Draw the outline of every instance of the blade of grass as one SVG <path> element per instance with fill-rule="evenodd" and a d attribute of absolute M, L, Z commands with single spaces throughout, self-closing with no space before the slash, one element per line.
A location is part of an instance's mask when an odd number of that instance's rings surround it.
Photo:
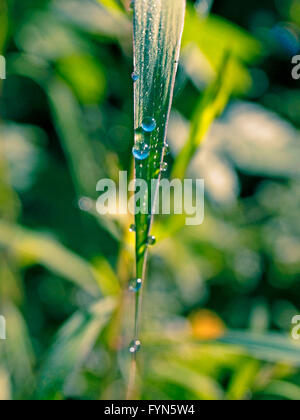
<path fill-rule="evenodd" d="M 179 57 L 180 48 L 183 29 L 186 4 L 185 0 L 154 0 L 150 2 L 145 0 L 135 0 L 134 5 L 134 71 L 138 78 L 135 84 L 134 93 L 134 111 L 135 143 L 145 143 L 150 149 L 150 156 L 144 160 L 136 160 L 135 171 L 135 178 L 145 180 L 148 185 L 148 192 L 145 200 L 146 214 L 136 214 L 136 276 L 144 280 L 147 262 L 147 240 L 150 233 L 153 219 L 152 215 L 153 203 L 151 199 L 151 180 L 160 179 L 166 144 L 166 135 Z M 136 295 L 135 339 L 138 339 L 142 289 Z M 144 118 L 151 118 L 155 120 L 155 129 L 149 133 L 142 129 Z"/>
<path fill-rule="evenodd" d="M 118 290 L 118 285 L 116 281 L 112 284 L 112 276 L 104 278 L 100 265 L 97 268 L 92 266 L 82 258 L 61 245 L 56 240 L 17 225 L 0 221 L 0 245 L 10 250 L 23 266 L 28 266 L 36 264 L 41 264 L 54 273 L 74 283 L 85 290 L 92 295 L 98 298 L 100 294 L 99 289 L 99 285 L 103 294 L 110 289 Z"/>
<path fill-rule="evenodd" d="M 221 343 L 239 347 L 245 350 L 249 354 L 260 360 L 263 360 L 271 362 L 282 362 L 296 366 L 300 366 L 300 360 L 299 343 L 293 341 L 287 336 L 280 334 L 273 333 L 263 334 L 256 334 L 240 331 L 229 331 L 226 335 L 218 340 L 217 341 Z"/>
<path fill-rule="evenodd" d="M 70 88 L 62 79 L 53 77 L 48 66 L 44 66 L 32 61 L 32 57 L 25 55 L 15 55 L 8 60 L 9 72 L 12 75 L 20 75 L 34 80 L 45 92 L 48 98 L 56 129 L 63 148 L 78 197 L 87 196 L 90 198 L 96 198 L 96 185 L 98 180 L 103 178 L 106 174 L 97 162 L 95 158 L 95 154 L 83 125 L 82 118 L 82 113 L 79 104 Z M 107 218 L 101 217 L 94 210 L 93 214 L 97 217 L 97 221 L 102 228 L 106 230 L 109 234 L 119 242 L 120 238 L 119 228 L 115 222 Z"/>
<path fill-rule="evenodd" d="M 237 400 L 244 400 L 251 389 L 253 389 L 253 385 L 258 374 L 260 367 L 260 363 L 255 360 L 250 360 L 245 362 L 242 366 L 238 366 L 233 376 L 229 385 L 229 389 L 227 391 L 227 399 L 236 401 Z"/>
<path fill-rule="evenodd" d="M 231 58 L 229 54 L 226 54 L 221 63 L 218 75 L 215 80 L 200 99 L 193 116 L 191 126 L 189 138 L 181 151 L 175 161 L 172 173 L 172 177 L 175 178 L 183 179 L 190 163 L 213 122 L 220 114 L 224 109 L 230 97 L 232 86 L 227 77 L 230 71 Z"/>
<path fill-rule="evenodd" d="M 58 333 L 42 367 L 37 390 L 37 400 L 46 400 L 62 399 L 64 396 L 64 386 L 72 375 L 80 370 L 82 364 L 93 348 L 99 335 L 110 319 L 112 311 L 114 310 L 115 304 L 114 300 L 109 298 L 101 301 L 85 312 L 79 311 L 74 314 L 63 326 Z"/>
<path fill-rule="evenodd" d="M 95 197 L 95 185 L 100 177 L 93 153 L 90 147 L 88 139 L 82 127 L 81 120 L 81 112 L 77 103 L 69 88 L 63 82 L 58 79 L 54 79 L 48 86 L 48 93 L 54 120 L 56 123 L 56 127 L 72 172 L 78 194 L 82 195 L 86 195 L 90 197 Z"/>

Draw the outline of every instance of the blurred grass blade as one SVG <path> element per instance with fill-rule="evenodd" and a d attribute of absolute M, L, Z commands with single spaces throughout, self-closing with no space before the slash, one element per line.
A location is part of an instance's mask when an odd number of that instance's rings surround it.
<path fill-rule="evenodd" d="M 11 383 L 11 379 L 8 371 L 4 366 L 0 366 L 0 401 L 8 401 L 12 400 L 12 394 L 11 387 L 12 389 Z"/>
<path fill-rule="evenodd" d="M 300 367 L 300 348 L 299 343 L 295 343 L 290 340 L 288 336 L 273 333 L 265 334 L 256 334 L 240 331 L 230 331 L 222 338 L 217 341 L 243 348 L 249 354 L 257 358 L 257 359 L 272 362 L 282 362 Z"/>
<path fill-rule="evenodd" d="M 244 400 L 249 392 L 252 388 L 259 371 L 260 367 L 260 363 L 255 360 L 246 361 L 242 366 L 239 365 L 232 379 L 227 392 L 227 399 L 232 400 Z"/>
<path fill-rule="evenodd" d="M 104 6 L 109 9 L 116 10 L 120 12 L 124 11 L 123 5 L 122 4 L 120 0 L 98 0 L 98 2 Z"/>
<path fill-rule="evenodd" d="M 65 278 L 79 286 L 94 296 L 99 297 L 99 288 L 96 282 L 100 283 L 100 278 L 96 279 L 93 274 L 91 266 L 87 262 L 77 255 L 61 245 L 55 240 L 44 235 L 35 233 L 25 228 L 0 221 L 0 245 L 11 251 L 16 258 L 18 258 L 21 264 L 26 265 L 41 264 L 56 274 Z"/>
<path fill-rule="evenodd" d="M 226 54 L 220 66 L 218 75 L 216 79 L 200 99 L 195 111 L 191 124 L 190 135 L 188 140 L 176 159 L 172 173 L 172 177 L 175 178 L 183 179 L 190 163 L 213 122 L 220 114 L 224 109 L 229 99 L 231 92 L 232 83 L 228 83 L 228 75 L 230 72 L 231 58 L 229 54 Z"/>
<path fill-rule="evenodd" d="M 273 380 L 261 393 L 263 395 L 276 397 L 275 398 L 280 400 L 285 399 L 295 401 L 299 401 L 300 399 L 300 388 L 299 386 L 292 383 L 287 382 L 283 381 L 277 381 Z"/>
<path fill-rule="evenodd" d="M 2 53 L 4 48 L 5 43 L 8 31 L 9 24 L 8 19 L 8 12 L 6 2 L 1 2 L 0 7 L 0 53 Z"/>
<path fill-rule="evenodd" d="M 224 397 L 222 389 L 216 381 L 208 376 L 199 373 L 193 369 L 184 366 L 171 360 L 166 361 L 156 361 L 152 374 L 158 377 L 162 381 L 168 382 L 173 385 L 178 385 L 188 390 L 194 394 L 198 400 L 222 400 Z"/>
<path fill-rule="evenodd" d="M 94 151 L 83 124 L 82 113 L 80 106 L 73 92 L 63 80 L 57 77 L 52 79 L 50 74 L 42 67 L 37 66 L 30 57 L 25 55 L 18 57 L 16 56 L 10 60 L 10 73 L 33 79 L 44 90 L 48 97 L 56 129 L 59 137 L 69 166 L 73 181 L 75 190 L 78 197 L 87 196 L 90 198 L 96 198 L 96 187 L 98 180 L 107 176 L 96 160 Z M 101 227 L 107 231 L 115 240 L 120 241 L 120 233 L 117 224 L 113 221 L 107 218 L 101 217 L 96 211 L 92 214 L 97 217 L 97 221 Z"/>
<path fill-rule="evenodd" d="M 134 5 L 134 70 L 138 78 L 135 84 L 134 92 L 135 112 L 135 142 L 146 143 L 150 148 L 150 155 L 148 159 L 136 162 L 136 178 L 145 180 L 148 184 L 148 195 L 147 200 L 148 214 L 140 214 L 136 215 L 137 237 L 137 277 L 143 277 L 147 238 L 149 234 L 152 220 L 150 216 L 152 212 L 152 205 L 150 195 L 151 179 L 159 179 L 161 173 L 160 169 L 164 155 L 167 128 L 179 56 L 180 46 L 184 23 L 185 7 L 185 0 L 135 0 Z M 156 121 L 156 129 L 150 134 L 141 129 L 142 123 L 148 116 Z"/>
<path fill-rule="evenodd" d="M 8 165 L 0 149 L 0 218 L 8 220 L 13 221 L 17 218 L 19 211 L 19 203 L 18 198 L 16 194 L 10 185 Z M 0 134 L 2 136 L 2 125 L 1 127 Z M 2 137 L 0 139 L 0 144 L 3 148 L 1 141 Z"/>
<path fill-rule="evenodd" d="M 1 342 L 0 351 L 0 368 L 2 364 L 8 367 L 14 387 L 14 398 L 16 399 L 20 398 L 25 399 L 31 396 L 30 393 L 34 385 L 34 370 L 35 360 L 34 353 L 30 338 L 29 332 L 25 320 L 17 307 L 13 304 L 9 303 L 1 304 L 1 313 L 5 315 L 8 328 L 7 329 L 7 340 Z"/>
<path fill-rule="evenodd" d="M 63 389 L 71 375 L 77 372 L 92 349 L 101 331 L 109 320 L 115 305 L 114 300 L 108 299 L 100 302 L 91 308 L 91 310 L 86 312 L 77 312 L 71 318 L 61 329 L 58 334 L 42 368 L 40 379 L 37 392 L 37 398 L 41 400 L 50 400 L 63 398 Z"/>
<path fill-rule="evenodd" d="M 48 87 L 48 94 L 52 108 L 53 116 L 66 156 L 68 160 L 76 187 L 79 196 L 85 195 L 91 197 L 96 197 L 96 186 L 97 182 L 101 177 L 101 173 L 96 164 L 94 155 L 91 148 L 90 143 L 82 126 L 81 121 L 81 111 L 75 98 L 68 86 L 58 79 L 54 79 Z"/>

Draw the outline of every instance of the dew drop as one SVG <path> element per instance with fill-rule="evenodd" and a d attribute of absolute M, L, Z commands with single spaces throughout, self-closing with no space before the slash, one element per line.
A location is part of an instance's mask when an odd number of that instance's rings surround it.
<path fill-rule="evenodd" d="M 133 82 L 137 82 L 139 79 L 139 75 L 134 72 L 133 72 L 131 76 L 133 81 Z"/>
<path fill-rule="evenodd" d="M 138 279 L 140 278 L 136 279 L 132 279 L 129 284 L 129 291 L 132 292 L 136 293 L 137 292 L 141 289 L 142 285 L 142 279 Z"/>
<path fill-rule="evenodd" d="M 85 212 L 87 212 L 91 210 L 93 206 L 93 201 L 88 197 L 81 197 L 78 202 L 78 205 L 79 209 Z"/>
<path fill-rule="evenodd" d="M 136 225 L 135 224 L 131 224 L 129 230 L 129 232 L 134 233 L 132 232 L 136 232 Z"/>
<path fill-rule="evenodd" d="M 149 147 L 144 141 L 136 143 L 132 150 L 134 158 L 138 160 L 144 160 L 149 157 L 150 152 L 150 148 Z"/>
<path fill-rule="evenodd" d="M 151 246 L 155 245 L 156 243 L 156 237 L 154 236 L 149 236 L 147 240 L 147 244 Z"/>
<path fill-rule="evenodd" d="M 143 119 L 142 126 L 143 130 L 146 132 L 151 132 L 155 130 L 157 124 L 155 119 L 151 117 L 146 117 Z"/>
<path fill-rule="evenodd" d="M 141 344 L 140 340 L 133 340 L 130 345 L 129 348 L 129 352 L 132 354 L 136 354 L 141 348 Z"/>
<path fill-rule="evenodd" d="M 166 162 L 165 161 L 162 165 L 162 170 L 161 168 L 162 172 L 166 172 L 168 168 L 168 163 Z"/>

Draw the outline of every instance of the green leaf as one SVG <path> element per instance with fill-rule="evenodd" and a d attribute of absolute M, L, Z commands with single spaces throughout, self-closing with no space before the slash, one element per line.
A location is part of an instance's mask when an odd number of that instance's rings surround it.
<path fill-rule="evenodd" d="M 199 400 L 222 400 L 224 397 L 222 389 L 214 379 L 208 376 L 199 373 L 194 370 L 181 365 L 182 364 L 171 361 L 166 362 L 158 360 L 153 367 L 151 374 L 160 378 L 160 380 L 179 385 L 195 395 Z"/>
<path fill-rule="evenodd" d="M 89 140 L 83 127 L 81 111 L 78 103 L 72 92 L 67 85 L 58 78 L 53 80 L 48 86 L 48 94 L 55 123 L 56 128 L 69 163 L 75 184 L 79 195 L 86 195 L 94 198 L 96 191 L 96 185 L 101 176 L 101 172 L 96 164 L 94 155 Z"/>
<path fill-rule="evenodd" d="M 1 139 L 0 140 L 0 145 L 2 148 L 0 151 L 0 218 L 8 220 L 13 221 L 17 218 L 19 211 L 19 205 L 18 198 L 11 186 L 9 178 L 9 174 L 8 165 L 5 158 L 3 154 L 2 155 L 3 146 Z M 0 129 L 0 134 L 2 138 L 4 128 L 1 124 Z"/>
<path fill-rule="evenodd" d="M 65 278 L 81 287 L 94 296 L 99 296 L 99 288 L 97 284 L 98 279 L 99 284 L 101 280 L 94 277 L 91 266 L 79 256 L 65 248 L 53 239 L 41 234 L 36 233 L 24 228 L 0 221 L 0 246 L 4 246 L 12 252 L 15 257 L 19 259 L 21 264 L 26 265 L 41 264 L 56 274 Z"/>
<path fill-rule="evenodd" d="M 151 180 L 160 178 L 160 167 L 163 161 L 165 149 L 167 128 L 179 56 L 181 40 L 183 30 L 185 10 L 185 0 L 154 0 L 150 2 L 145 0 L 136 0 L 134 8 L 134 70 L 139 79 L 135 83 L 134 93 L 135 111 L 135 143 L 146 143 L 150 148 L 150 157 L 143 161 L 136 160 L 135 172 L 136 178 L 144 180 L 148 183 L 148 193 L 145 199 L 146 214 L 140 214 L 136 215 L 137 237 L 136 251 L 137 255 L 137 277 L 143 277 L 148 236 L 150 231 L 152 219 L 151 187 Z M 146 133 L 142 128 L 142 123 L 147 116 L 156 120 L 156 128 L 152 133 Z"/>
<path fill-rule="evenodd" d="M 299 343 L 295 343 L 287 336 L 273 333 L 263 334 L 255 334 L 247 332 L 237 331 L 230 331 L 222 338 L 217 341 L 242 348 L 249 354 L 260 360 L 263 360 L 273 362 L 280 362 L 296 366 L 300 366 L 300 348 Z"/>
<path fill-rule="evenodd" d="M 6 2 L 1 2 L 0 9 L 0 53 L 2 53 L 4 49 L 4 46 L 6 41 L 9 23 L 8 20 L 8 12 Z"/>
<path fill-rule="evenodd" d="M 52 77 L 48 67 L 44 67 L 39 61 L 32 60 L 32 57 L 24 55 L 15 55 L 9 60 L 10 68 L 10 74 L 15 74 L 32 79 L 43 88 L 48 97 L 56 129 L 66 156 L 78 198 L 82 196 L 95 197 L 96 193 L 96 185 L 99 179 L 106 177 L 104 170 L 98 163 L 99 159 L 96 161 L 94 150 L 84 127 L 82 113 L 80 106 L 74 94 L 67 84 L 59 77 Z M 115 222 L 107 217 L 105 218 L 101 216 L 95 211 L 92 215 L 97 216 L 97 221 L 101 227 L 107 231 L 115 240 L 119 242 L 121 238 L 119 228 Z"/>
<path fill-rule="evenodd" d="M 101 37 L 101 40 L 106 40 L 119 41 L 121 45 L 126 40 L 130 38 L 131 34 L 131 23 L 126 13 L 124 13 L 123 6 L 120 6 L 118 0 L 69 0 L 65 1 L 57 0 L 52 0 L 52 7 L 57 15 L 55 19 L 61 19 L 63 17 L 66 23 L 74 25 L 88 33 Z"/>
<path fill-rule="evenodd" d="M 59 73 L 68 83 L 80 101 L 86 104 L 95 104 L 100 102 L 103 100 L 106 88 L 106 80 L 103 68 L 97 59 L 91 55 L 85 54 L 70 54 L 58 60 L 57 67 Z"/>
<path fill-rule="evenodd" d="M 123 8 L 121 3 L 120 0 L 98 0 L 98 2 L 107 8 L 113 10 L 121 12 L 123 11 Z"/>
<path fill-rule="evenodd" d="M 227 393 L 227 398 L 231 400 L 242 400 L 246 398 L 248 393 L 253 387 L 254 382 L 256 378 L 260 367 L 260 363 L 254 360 L 250 360 L 245 362 L 242 366 L 238 366 L 229 386 Z"/>
<path fill-rule="evenodd" d="M 300 387 L 292 383 L 287 382 L 283 381 L 273 381 L 259 394 L 262 395 L 271 396 L 294 401 L 299 401 L 300 399 Z"/>
<path fill-rule="evenodd" d="M 232 86 L 227 77 L 230 72 L 232 62 L 230 56 L 226 54 L 220 66 L 218 75 L 216 79 L 200 99 L 197 106 L 192 119 L 190 133 L 188 140 L 179 154 L 176 159 L 172 173 L 173 178 L 183 179 L 190 163 L 213 122 L 221 113 L 224 109 L 230 97 Z"/>
<path fill-rule="evenodd" d="M 1 314 L 5 316 L 7 329 L 6 333 L 7 337 L 6 341 L 1 341 L 0 350 L 0 369 L 2 365 L 8 368 L 14 387 L 14 396 L 16 399 L 21 398 L 27 399 L 34 385 L 34 372 L 35 358 L 26 322 L 19 310 L 14 304 L 10 303 L 1 304 Z"/>
<path fill-rule="evenodd" d="M 92 349 L 102 330 L 109 320 L 116 303 L 110 299 L 101 301 L 86 312 L 77 312 L 71 318 L 61 329 L 58 334 L 42 368 L 37 391 L 37 398 L 40 400 L 47 400 L 62 399 L 64 386 L 73 374 L 79 371 L 82 364 Z"/>
<path fill-rule="evenodd" d="M 197 44 L 208 59 L 212 65 L 214 69 L 217 69 L 220 60 L 226 51 L 230 51 L 233 56 L 245 63 L 250 63 L 256 60 L 262 54 L 262 45 L 253 36 L 240 27 L 221 17 L 212 14 L 203 19 L 193 6 L 187 7 L 187 25 L 186 23 L 183 39 L 183 46 L 192 43 Z"/>

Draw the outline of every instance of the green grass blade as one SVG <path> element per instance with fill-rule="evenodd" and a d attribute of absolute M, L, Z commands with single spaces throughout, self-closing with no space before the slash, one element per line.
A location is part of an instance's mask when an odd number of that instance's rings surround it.
<path fill-rule="evenodd" d="M 101 171 L 97 167 L 88 137 L 84 131 L 81 121 L 81 113 L 80 108 L 76 100 L 71 91 L 66 84 L 58 79 L 54 79 L 48 86 L 48 95 L 57 131 L 62 143 L 71 171 L 77 191 L 79 195 L 86 195 L 90 197 L 95 197 L 95 186 L 98 180 L 101 179 Z"/>
<path fill-rule="evenodd" d="M 46 400 L 62 399 L 64 396 L 64 386 L 72 375 L 77 373 L 88 355 L 93 348 L 99 335 L 110 319 L 113 310 L 115 306 L 115 302 L 109 298 L 101 301 L 92 307 L 89 311 L 83 312 L 79 311 L 72 316 L 64 325 L 58 333 L 42 367 L 40 378 L 38 383 L 37 396 L 39 400 Z"/>
<path fill-rule="evenodd" d="M 242 364 L 238 366 L 230 382 L 229 387 L 227 391 L 227 399 L 235 401 L 242 400 L 246 399 L 250 389 L 252 389 L 256 378 L 257 378 L 260 367 L 260 363 L 255 360 L 249 360 Z"/>
<path fill-rule="evenodd" d="M 270 362 L 281 362 L 295 366 L 300 366 L 300 360 L 299 343 L 293 341 L 287 336 L 280 334 L 273 333 L 263 334 L 256 334 L 240 331 L 229 331 L 224 337 L 218 340 L 218 342 L 242 348 L 250 355 L 260 360 L 264 360 Z"/>
<path fill-rule="evenodd" d="M 220 114 L 224 109 L 230 97 L 232 85 L 228 80 L 227 76 L 230 71 L 230 67 L 231 61 L 230 56 L 226 54 L 219 69 L 219 73 L 215 81 L 209 86 L 204 94 L 200 99 L 194 113 L 191 125 L 190 135 L 188 140 L 179 154 L 176 159 L 172 173 L 172 177 L 175 178 L 183 179 L 190 163 L 213 122 Z"/>
<path fill-rule="evenodd" d="M 30 266 L 36 264 L 41 264 L 52 272 L 74 283 L 85 290 L 92 295 L 98 298 L 100 294 L 99 285 L 101 289 L 101 278 L 100 274 L 96 276 L 91 265 L 82 258 L 61 245 L 57 241 L 42 234 L 37 233 L 23 227 L 1 221 L 0 224 L 0 247 L 3 247 L 12 253 L 23 266 Z"/>
<path fill-rule="evenodd" d="M 150 148 L 150 157 L 143 161 L 136 161 L 135 174 L 137 178 L 147 181 L 149 190 L 151 179 L 160 179 L 161 165 L 163 161 L 169 115 L 172 101 L 175 78 L 177 70 L 182 33 L 184 24 L 185 6 L 185 0 L 136 0 L 134 8 L 134 73 L 139 77 L 135 84 L 134 94 L 135 110 L 135 142 L 145 142 Z M 152 217 L 150 191 L 147 198 L 147 214 L 140 214 L 136 216 L 137 236 L 137 276 L 142 278 L 144 273 L 145 257 L 147 249 L 147 238 L 151 229 Z M 151 133 L 147 133 L 141 128 L 143 120 L 147 117 L 155 118 L 157 128 Z"/>

